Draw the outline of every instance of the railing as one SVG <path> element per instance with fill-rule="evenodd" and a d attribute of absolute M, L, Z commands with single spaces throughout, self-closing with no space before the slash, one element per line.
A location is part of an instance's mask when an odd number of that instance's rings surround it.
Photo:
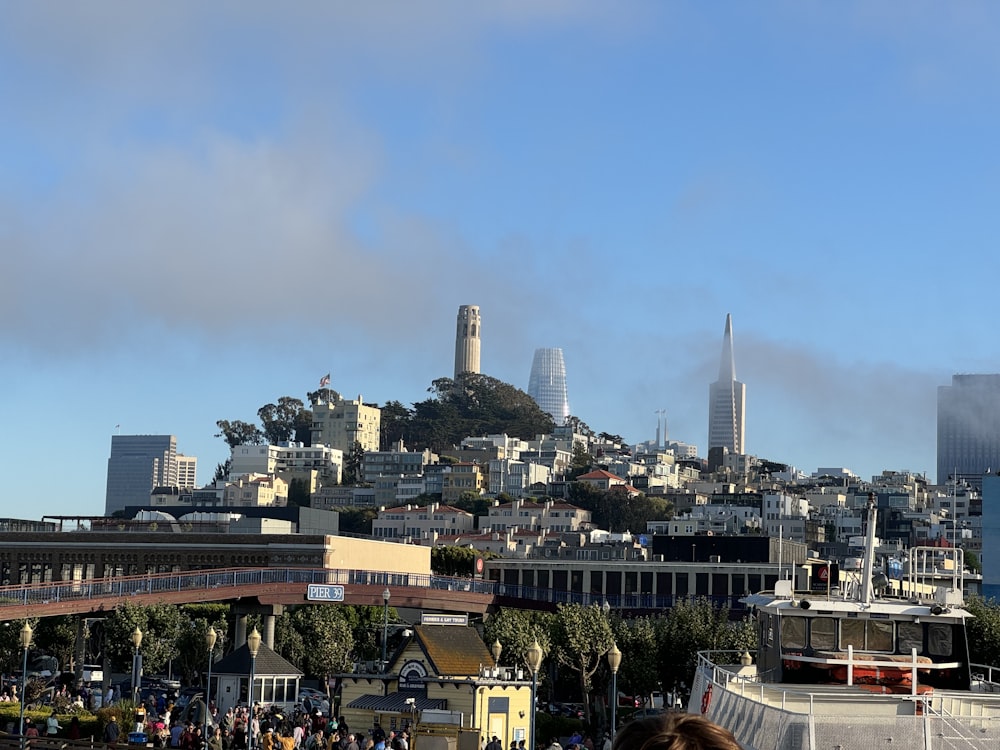
<path fill-rule="evenodd" d="M 330 584 L 408 587 L 438 590 L 456 590 L 493 595 L 495 586 L 493 582 L 464 578 L 457 578 L 386 571 L 310 569 L 300 568 L 255 568 L 251 569 L 228 569 L 119 577 L 78 581 L 6 586 L 0 588 L 0 607 L 119 598 L 161 593 L 280 584 Z"/>
<path fill-rule="evenodd" d="M 665 610 L 690 597 L 683 595 L 658 595 L 634 593 L 608 596 L 598 593 L 562 591 L 546 587 L 531 587 L 479 579 L 408 573 L 342 569 L 277 568 L 238 568 L 127 576 L 109 578 L 6 586 L 0 587 L 0 608 L 102 599 L 112 599 L 163 593 L 277 584 L 326 584 L 387 586 L 468 592 L 541 603 L 559 603 L 603 606 L 605 602 L 614 609 L 641 610 Z M 704 596 L 717 606 L 743 611 L 738 596 Z"/>

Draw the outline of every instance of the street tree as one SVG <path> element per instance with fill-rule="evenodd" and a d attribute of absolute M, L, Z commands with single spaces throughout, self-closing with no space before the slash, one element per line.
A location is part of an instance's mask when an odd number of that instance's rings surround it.
<path fill-rule="evenodd" d="M 612 626 L 615 636 L 615 642 L 623 654 L 618 677 L 619 688 L 633 695 L 647 696 L 660 688 L 660 676 L 655 657 L 651 658 L 657 651 L 657 630 L 656 619 L 649 617 L 642 617 L 629 620 L 612 618 Z"/>
<path fill-rule="evenodd" d="M 667 616 L 657 621 L 658 661 L 664 688 L 674 690 L 682 685 L 691 686 L 697 662 L 697 652 L 705 650 L 732 650 L 739 651 L 756 649 L 756 632 L 749 618 L 733 622 L 728 608 L 714 606 L 710 600 L 703 598 L 681 599 L 672 607 Z"/>
<path fill-rule="evenodd" d="M 599 605 L 560 604 L 557 608 L 552 629 L 553 654 L 558 662 L 577 674 L 585 708 L 587 722 L 591 721 L 590 695 L 592 688 L 592 678 L 602 664 L 613 643 L 614 637 L 608 620 Z"/>
<path fill-rule="evenodd" d="M 124 602 L 116 607 L 105 620 L 104 649 L 115 671 L 130 672 L 134 650 L 132 636 L 137 625 L 143 634 L 141 649 L 144 672 L 161 672 L 177 652 L 177 642 L 184 616 L 178 607 L 166 604 L 140 605 Z"/>
<path fill-rule="evenodd" d="M 502 644 L 501 663 L 527 669 L 526 656 L 528 648 L 537 640 L 544 654 L 548 654 L 552 648 L 553 614 L 544 612 L 503 607 L 484 622 L 484 641 L 489 648 L 498 640 Z"/>
<path fill-rule="evenodd" d="M 300 421 L 300 416 L 304 409 L 304 403 L 299 399 L 287 396 L 278 398 L 277 403 L 266 404 L 259 409 L 257 413 L 262 425 L 264 435 L 268 443 L 274 445 L 292 440 L 296 435 L 296 428 Z"/>
<path fill-rule="evenodd" d="M 209 656 L 206 643 L 206 637 L 209 627 L 214 627 L 219 637 L 213 650 L 213 657 L 216 658 L 225 651 L 225 636 L 227 632 L 226 614 L 229 608 L 224 605 L 205 605 L 197 606 L 187 605 L 182 608 L 184 616 L 179 624 L 176 651 L 173 660 L 174 671 L 183 676 L 186 685 L 202 685 L 201 675 L 207 668 Z"/>
<path fill-rule="evenodd" d="M 249 444 L 258 445 L 264 442 L 264 434 L 255 424 L 237 420 L 218 420 L 216 424 L 219 430 L 215 437 L 222 437 L 231 449 L 243 444 Z"/>
<path fill-rule="evenodd" d="M 37 649 L 57 658 L 61 671 L 72 671 L 75 667 L 74 660 L 78 617 L 69 615 L 40 618 L 34 632 L 33 642 Z"/>
<path fill-rule="evenodd" d="M 967 636 L 970 660 L 974 663 L 989 665 L 1000 665 L 1000 604 L 994 599 L 988 599 L 978 596 L 972 596 L 967 601 L 965 607 L 975 617 L 967 621 Z"/>
<path fill-rule="evenodd" d="M 305 605 L 294 608 L 291 618 L 295 629 L 301 634 L 303 641 L 307 646 L 300 665 L 307 674 L 320 680 L 326 686 L 330 675 L 342 672 L 349 671 L 352 661 L 351 656 L 354 646 L 352 633 L 347 623 L 335 607 L 324 605 Z"/>

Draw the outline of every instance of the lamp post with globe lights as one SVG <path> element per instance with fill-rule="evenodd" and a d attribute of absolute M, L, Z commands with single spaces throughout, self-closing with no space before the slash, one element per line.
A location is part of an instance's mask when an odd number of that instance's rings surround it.
<path fill-rule="evenodd" d="M 248 726 L 248 750 L 253 750 L 254 746 L 253 724 L 254 712 L 253 696 L 255 677 L 255 662 L 262 639 L 258 630 L 255 626 L 253 630 L 247 637 L 247 644 L 250 655 L 250 678 L 248 694 L 248 705 L 249 709 Z"/>
<path fill-rule="evenodd" d="M 537 675 L 541 665 L 543 657 L 543 652 L 541 647 L 536 638 L 526 651 L 525 656 L 525 660 L 532 677 L 531 690 L 530 721 L 529 748 L 533 750 L 537 747 L 535 732 L 537 680 Z"/>
<path fill-rule="evenodd" d="M 382 595 L 384 606 L 384 616 L 383 633 L 381 659 L 382 665 L 382 671 L 385 672 L 387 665 L 387 643 L 388 621 L 388 608 L 391 592 L 387 587 L 383 590 Z"/>
<path fill-rule="evenodd" d="M 23 661 L 22 670 L 18 733 L 20 738 L 20 749 L 24 750 L 25 746 L 24 714 L 26 699 L 27 665 L 28 650 L 30 646 L 33 634 L 33 630 L 26 620 L 20 632 L 20 642 L 23 652 Z"/>
<path fill-rule="evenodd" d="M 141 684 L 141 679 L 142 667 L 140 647 L 143 637 L 143 633 L 137 624 L 132 634 L 132 640 L 134 647 L 132 671 L 132 694 L 133 702 L 138 706 Z"/>
<path fill-rule="evenodd" d="M 212 668 L 214 653 L 214 649 L 218 638 L 218 634 L 214 627 L 210 626 L 206 632 L 205 643 L 207 648 L 208 658 L 207 680 L 205 694 L 205 709 L 203 733 L 206 743 L 208 740 L 209 714 L 211 690 Z"/>
<path fill-rule="evenodd" d="M 612 646 L 607 655 L 608 663 L 612 673 L 612 690 L 611 713 L 611 734 L 613 739 L 617 731 L 616 719 L 616 711 L 618 699 L 617 688 L 617 675 L 622 659 L 622 653 L 618 648 L 616 644 L 612 642 Z"/>

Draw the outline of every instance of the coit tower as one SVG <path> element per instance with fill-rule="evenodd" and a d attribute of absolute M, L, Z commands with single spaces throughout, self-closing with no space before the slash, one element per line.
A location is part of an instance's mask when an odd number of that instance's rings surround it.
<path fill-rule="evenodd" d="M 454 377 L 457 379 L 462 373 L 480 373 L 481 336 L 481 326 L 479 305 L 462 305 L 459 309 L 457 319 Z"/>

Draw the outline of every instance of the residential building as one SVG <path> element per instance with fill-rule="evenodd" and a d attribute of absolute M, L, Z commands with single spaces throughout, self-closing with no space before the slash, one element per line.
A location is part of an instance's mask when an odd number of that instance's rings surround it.
<path fill-rule="evenodd" d="M 311 442 L 313 446 L 325 445 L 341 451 L 348 456 L 357 442 L 364 451 L 378 451 L 380 446 L 380 419 L 381 411 L 376 407 L 364 404 L 361 394 L 355 400 L 346 400 L 338 397 L 334 402 L 318 401 L 312 404 L 313 421 L 311 428 Z"/>
<path fill-rule="evenodd" d="M 273 475 L 255 474 L 249 474 L 231 479 L 226 485 L 224 493 L 224 505 L 228 507 L 254 507 L 283 506 L 287 505 L 288 495 L 288 483 L 279 477 Z"/>
<path fill-rule="evenodd" d="M 366 483 L 374 483 L 379 476 L 393 475 L 416 476 L 423 474 L 425 467 L 439 462 L 439 456 L 428 449 L 418 452 L 408 451 L 402 441 L 398 441 L 388 450 L 366 451 L 364 457 L 362 465 L 362 474 Z"/>
<path fill-rule="evenodd" d="M 472 514 L 454 507 L 437 503 L 432 503 L 425 506 L 408 505 L 390 508 L 380 508 L 377 518 L 372 522 L 372 536 L 378 539 L 398 539 L 408 537 L 415 539 L 426 539 L 432 534 L 453 534 L 474 531 L 475 519 Z"/>
<path fill-rule="evenodd" d="M 487 487 L 487 476 L 483 466 L 476 463 L 457 463 L 444 467 L 443 475 L 442 501 L 446 503 L 454 502 L 462 498 L 463 494 L 470 493 L 477 496 L 484 494 Z"/>
<path fill-rule="evenodd" d="M 109 515 L 130 505 L 144 505 L 149 502 L 150 494 L 155 487 L 168 486 L 178 486 L 178 470 L 176 437 L 172 435 L 113 435 L 110 456 L 108 460 L 105 513 Z"/>
<path fill-rule="evenodd" d="M 977 488 L 981 486 L 983 474 L 1000 469 L 1000 374 L 955 374 L 951 386 L 939 386 L 938 391 L 937 416 L 937 483 L 942 486 L 951 479 L 967 481 Z"/>
<path fill-rule="evenodd" d="M 490 461 L 488 474 L 489 486 L 488 493 L 494 497 L 502 493 L 517 497 L 532 496 L 536 494 L 545 494 L 545 488 L 552 474 L 551 469 L 545 465 L 507 459 L 495 459 Z"/>
<path fill-rule="evenodd" d="M 736 380 L 734 357 L 732 323 L 731 315 L 727 314 L 724 333 L 724 339 L 718 380 L 710 385 L 708 447 L 709 453 L 714 448 L 721 448 L 731 454 L 745 454 L 745 414 L 746 388 L 745 384 Z"/>
<path fill-rule="evenodd" d="M 535 350 L 529 378 L 527 393 L 532 397 L 542 410 L 550 414 L 557 425 L 562 425 L 570 413 L 567 389 L 566 371 L 562 350 L 558 348 L 540 348 Z"/>
<path fill-rule="evenodd" d="M 340 484 L 344 461 L 344 451 L 324 445 L 305 446 L 298 442 L 288 442 L 277 445 L 266 445 L 245 444 L 234 447 L 231 454 L 230 476 L 239 476 L 245 474 L 280 474 L 288 483 L 293 479 L 303 479 L 309 483 L 310 494 L 318 489 L 317 484 L 328 485 Z"/>
<path fill-rule="evenodd" d="M 551 501 L 536 503 L 519 499 L 512 502 L 503 504 L 496 502 L 490 508 L 487 515 L 479 518 L 479 529 L 484 532 L 502 532 L 513 529 L 519 529 L 545 533 L 559 533 L 589 531 L 592 525 L 591 512 L 567 503 Z"/>
<path fill-rule="evenodd" d="M 457 319 L 454 376 L 456 380 L 463 373 L 480 373 L 481 344 L 481 320 L 479 307 L 475 305 L 462 305 L 459 309 Z"/>

